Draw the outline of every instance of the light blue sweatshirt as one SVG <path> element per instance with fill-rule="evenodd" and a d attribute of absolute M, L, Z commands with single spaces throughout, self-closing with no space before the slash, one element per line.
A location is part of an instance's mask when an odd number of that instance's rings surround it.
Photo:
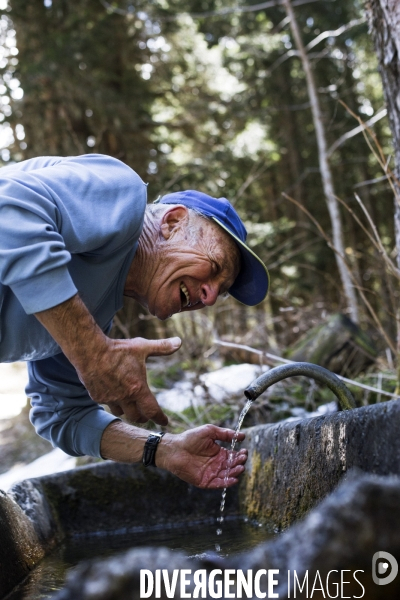
<path fill-rule="evenodd" d="M 30 416 L 37 433 L 72 456 L 89 455 L 100 457 L 100 442 L 103 431 L 115 418 L 90 399 L 74 368 L 53 339 L 33 314 L 55 306 L 78 293 L 103 331 L 108 331 L 115 313 L 122 306 L 125 281 L 141 233 L 146 202 L 146 186 L 135 172 L 123 163 L 108 156 L 90 154 L 77 157 L 44 157 L 32 159 L 0 169 L 0 362 L 28 361 L 29 382 L 26 389 L 32 405 Z"/>

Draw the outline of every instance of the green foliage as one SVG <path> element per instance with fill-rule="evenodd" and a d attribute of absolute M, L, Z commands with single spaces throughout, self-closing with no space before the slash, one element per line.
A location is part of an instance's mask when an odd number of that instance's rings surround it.
<path fill-rule="evenodd" d="M 191 428 L 200 426 L 204 424 L 211 423 L 218 426 L 226 426 L 233 427 L 237 417 L 237 410 L 229 404 L 222 404 L 208 403 L 200 408 L 189 407 L 180 412 L 176 412 L 168 410 L 163 411 L 168 415 L 169 421 L 169 430 L 174 433 L 179 433 L 188 429 L 189 426 Z"/>
<path fill-rule="evenodd" d="M 76 154 L 98 151 L 116 156 L 131 165 L 149 184 L 149 200 L 169 191 L 191 188 L 230 198 L 249 227 L 249 242 L 269 266 L 272 284 L 270 306 L 250 309 L 227 303 L 208 315 L 212 333 L 269 344 L 272 339 L 284 347 L 326 313 L 344 309 L 333 253 L 299 205 L 305 207 L 329 234 L 330 222 L 322 192 L 315 135 L 304 76 L 282 6 L 238 13 L 236 2 L 215 0 L 160 0 L 153 2 L 82 0 L 72 3 L 65 0 L 10 0 L 9 8 L 2 11 L 0 34 L 3 40 L 0 89 L 4 122 L 9 124 L 8 147 L 0 153 L 4 162 L 45 154 Z M 337 34 L 331 33 L 309 51 L 321 101 L 330 145 L 359 124 L 340 101 L 365 120 L 384 105 L 375 54 L 364 22 Z M 358 191 L 390 250 L 394 244 L 391 190 L 385 180 L 372 186 L 362 183 L 381 177 L 382 171 L 361 134 L 348 139 L 332 154 L 331 162 L 338 196 L 357 212 L 353 191 Z M 381 259 L 350 215 L 343 209 L 346 245 L 356 281 L 370 289 L 368 299 L 391 337 L 397 297 L 383 276 Z M 313 42 L 322 32 L 335 30 L 362 16 L 363 5 L 359 0 L 310 3 L 295 8 L 305 44 Z M 157 326 L 138 308 L 129 308 L 121 317 L 126 332 L 151 336 L 175 333 L 175 321 Z M 180 327 L 202 342 L 189 348 L 188 358 L 204 354 L 202 323 L 194 321 Z M 387 120 L 383 119 L 374 126 L 383 149 L 390 153 L 391 144 Z M 364 327 L 376 327 L 365 314 Z M 283 191 L 294 199 L 297 205 L 282 197 Z M 240 5 L 249 8 L 253 3 L 247 0 Z"/>
<path fill-rule="evenodd" d="M 394 373 L 386 369 L 381 369 L 378 374 L 376 371 L 367 373 L 357 378 L 357 382 L 373 388 L 388 392 L 392 394 L 396 393 L 396 378 Z M 390 397 L 382 395 L 378 392 L 370 391 L 348 383 L 348 387 L 352 393 L 356 401 L 357 406 L 361 406 L 379 403 L 390 400 Z"/>
<path fill-rule="evenodd" d="M 156 364 L 152 364 L 148 370 L 148 382 L 150 387 L 160 389 L 167 389 L 182 378 L 183 370 L 181 362 L 174 362 L 168 366 L 158 363 Z"/>

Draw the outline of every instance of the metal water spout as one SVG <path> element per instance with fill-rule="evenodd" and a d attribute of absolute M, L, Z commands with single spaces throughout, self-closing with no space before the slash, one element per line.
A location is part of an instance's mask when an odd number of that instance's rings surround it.
<path fill-rule="evenodd" d="M 295 362 L 273 368 L 260 376 L 243 392 L 249 400 L 254 401 L 261 394 L 272 385 L 284 379 L 294 376 L 304 376 L 315 380 L 325 385 L 334 392 L 339 401 L 342 410 L 347 410 L 357 408 L 353 396 L 350 391 L 342 381 L 332 372 L 320 366 L 311 363 L 303 362 Z"/>

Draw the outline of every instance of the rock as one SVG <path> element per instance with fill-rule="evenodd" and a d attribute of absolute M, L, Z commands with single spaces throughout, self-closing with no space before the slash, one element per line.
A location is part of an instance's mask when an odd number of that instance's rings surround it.
<path fill-rule="evenodd" d="M 346 585 L 342 594 L 335 597 L 366 597 L 371 600 L 400 598 L 400 576 L 391 584 L 380 587 L 372 582 L 372 560 L 375 553 L 383 550 L 392 554 L 400 562 L 400 514 L 398 509 L 400 500 L 400 481 L 398 477 L 381 477 L 355 473 L 306 517 L 304 521 L 293 527 L 279 537 L 274 542 L 265 544 L 233 561 L 234 568 L 251 569 L 270 568 L 279 569 L 284 576 L 280 578 L 280 585 L 276 590 L 281 598 L 287 598 L 287 571 L 295 569 L 300 580 L 304 579 L 305 573 L 309 571 L 310 589 L 318 570 L 325 585 L 327 573 L 331 570 L 350 570 L 344 575 L 351 583 Z M 366 590 L 365 596 L 362 595 L 362 589 L 351 574 L 358 569 L 364 572 L 358 574 L 358 578 Z M 323 598 L 322 593 L 313 595 L 300 594 L 296 597 Z M 334 597 L 334 589 L 332 585 L 330 597 Z"/>
<path fill-rule="evenodd" d="M 14 500 L 29 520 L 33 528 L 35 535 L 41 546 L 46 553 L 62 540 L 63 536 L 58 526 L 47 497 L 44 492 L 40 484 L 40 480 L 25 480 L 25 481 L 15 484 L 9 494 L 9 498 Z"/>
<path fill-rule="evenodd" d="M 330 415 L 290 422 L 257 426 L 247 430 L 244 445 L 249 449 L 249 459 L 239 486 L 240 508 L 248 517 L 268 523 L 281 530 L 286 528 L 301 518 L 334 489 L 349 470 L 354 468 L 381 475 L 400 475 L 400 438 L 399 434 L 400 412 L 400 401 L 396 400 L 351 410 L 341 411 Z"/>
<path fill-rule="evenodd" d="M 148 529 L 164 527 L 204 520 L 214 514 L 220 500 L 221 490 L 205 490 L 189 485 L 167 471 L 153 467 L 146 468 L 139 464 L 128 464 L 105 461 L 105 462 L 31 480 L 22 484 L 30 483 L 44 491 L 57 522 L 60 532 L 66 536 L 78 536 L 111 535 L 117 533 L 131 533 Z M 238 491 L 236 486 L 227 499 L 227 514 L 238 514 Z"/>
<path fill-rule="evenodd" d="M 14 587 L 16 583 L 24 578 L 29 572 L 44 556 L 46 551 L 46 547 L 42 542 L 32 522 L 29 518 L 12 498 L 0 490 L 0 597 L 4 596 Z"/>
<path fill-rule="evenodd" d="M 60 449 L 57 448 L 27 464 L 15 466 L 8 471 L 0 475 L 0 489 L 7 490 L 16 483 L 32 477 L 38 477 L 64 471 L 75 468 L 76 464 L 76 458 L 68 455 Z"/>
<path fill-rule="evenodd" d="M 366 596 L 353 576 L 339 597 L 364 597 L 369 600 L 398 598 L 397 580 L 386 586 L 377 586 L 371 582 L 372 557 L 376 552 L 387 551 L 400 561 L 400 526 L 398 510 L 400 493 L 400 467 L 400 400 L 300 421 L 254 427 L 246 433 L 250 457 L 239 486 L 228 491 L 226 511 L 228 515 L 246 515 L 281 530 L 304 518 L 303 522 L 288 529 L 284 534 L 248 553 L 222 561 L 215 556 L 190 558 L 161 548 L 150 550 L 137 549 L 104 562 L 81 566 L 74 587 L 67 586 L 63 600 L 105 600 L 138 598 L 139 568 L 183 568 L 190 564 L 192 570 L 219 568 L 261 569 L 274 568 L 285 574 L 279 584 L 281 593 L 287 579 L 287 569 L 296 569 L 300 582 L 308 569 L 313 584 L 317 571 L 325 585 L 327 569 L 344 570 L 348 574 L 359 568 L 364 571 L 360 580 L 367 590 Z M 2 585 L 10 587 L 12 578 L 16 584 L 50 547 L 52 543 L 66 536 L 88 536 L 141 531 L 202 520 L 214 514 L 221 497 L 219 490 L 197 490 L 162 470 L 140 466 L 105 462 L 100 464 L 24 482 L 12 489 L 12 496 L 0 496 L 0 551 Z M 356 469 L 372 473 L 349 476 Z M 320 591 L 308 596 L 315 599 L 324 597 Z M 105 584 L 99 592 L 99 579 Z M 341 481 L 341 486 L 328 497 Z"/>

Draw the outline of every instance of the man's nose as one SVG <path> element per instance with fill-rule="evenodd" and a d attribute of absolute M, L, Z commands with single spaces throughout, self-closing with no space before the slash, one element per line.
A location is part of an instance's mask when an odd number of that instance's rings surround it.
<path fill-rule="evenodd" d="M 219 291 L 218 286 L 214 284 L 208 283 L 204 283 L 201 287 L 201 294 L 200 299 L 203 304 L 207 306 L 213 306 L 217 300 Z"/>

